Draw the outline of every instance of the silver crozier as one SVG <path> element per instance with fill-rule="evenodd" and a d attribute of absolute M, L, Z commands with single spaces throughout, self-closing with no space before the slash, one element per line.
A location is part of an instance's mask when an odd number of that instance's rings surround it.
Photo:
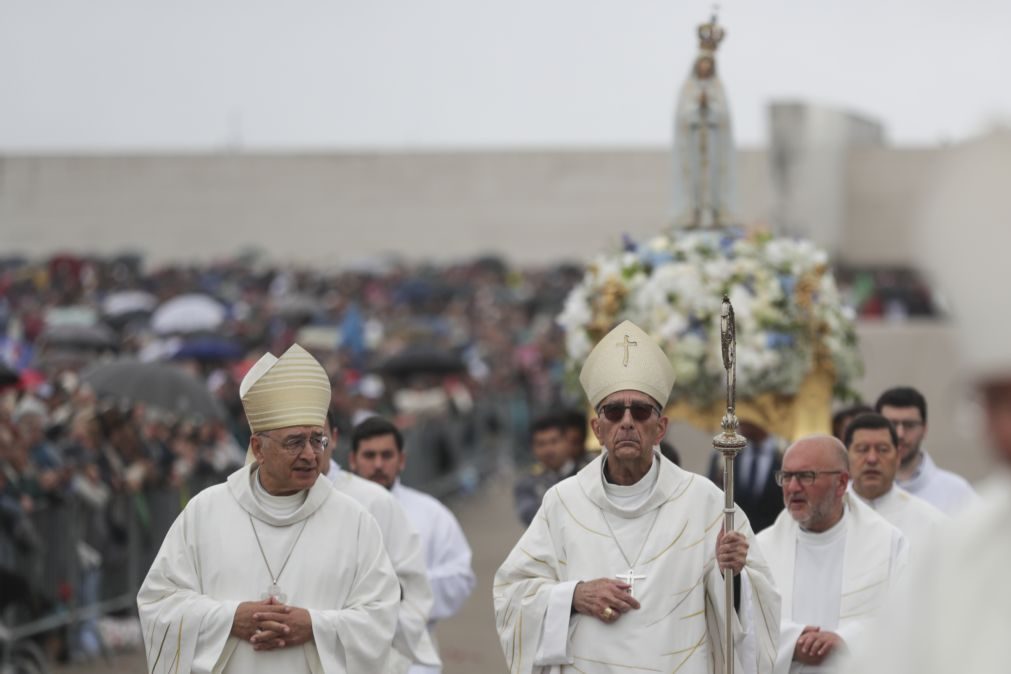
<path fill-rule="evenodd" d="M 722 432 L 713 438 L 713 448 L 722 454 L 724 461 L 724 489 L 725 497 L 724 520 L 724 531 L 728 534 L 734 531 L 734 462 L 737 454 L 745 447 L 747 440 L 738 433 L 739 423 L 735 413 L 736 379 L 736 332 L 733 308 L 728 297 L 724 295 L 721 312 L 721 341 L 723 365 L 726 371 L 727 387 L 727 407 L 721 423 Z M 726 606 L 725 621 L 725 674 L 733 674 L 734 669 L 733 615 L 734 599 L 734 573 L 724 573 Z"/>

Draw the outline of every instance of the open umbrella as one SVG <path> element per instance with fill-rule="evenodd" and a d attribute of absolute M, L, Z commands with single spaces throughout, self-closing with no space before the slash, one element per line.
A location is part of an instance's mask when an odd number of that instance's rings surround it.
<path fill-rule="evenodd" d="M 13 384 L 17 384 L 20 380 L 20 374 L 6 363 L 0 360 L 0 387 L 8 386 Z"/>
<path fill-rule="evenodd" d="M 412 374 L 450 374 L 466 370 L 466 365 L 462 358 L 451 350 L 431 346 L 415 345 L 406 348 L 384 361 L 377 369 L 384 374 L 399 377 L 408 376 Z"/>
<path fill-rule="evenodd" d="M 102 314 L 108 319 L 117 322 L 123 322 L 127 319 L 135 317 L 150 316 L 157 304 L 157 299 L 152 294 L 139 290 L 118 291 L 107 295 L 102 303 Z"/>
<path fill-rule="evenodd" d="M 162 363 L 144 363 L 133 360 L 122 360 L 93 366 L 82 374 L 82 380 L 91 385 L 100 396 L 113 397 L 136 403 L 143 403 L 166 412 L 170 412 L 182 417 L 196 417 L 206 419 L 224 419 L 224 413 L 221 406 L 208 389 L 205 383 L 176 366 Z"/>
<path fill-rule="evenodd" d="M 69 350 L 92 350 L 97 351 L 118 350 L 119 341 L 115 333 L 109 328 L 101 324 L 88 325 L 68 323 L 46 326 L 39 338 L 39 343 L 43 350 L 49 350 L 54 348 Z"/>
<path fill-rule="evenodd" d="M 178 296 L 159 306 L 152 316 L 151 325 L 155 332 L 162 335 L 173 334 L 188 334 L 205 331 L 213 331 L 222 324 L 226 316 L 226 309 L 221 303 L 208 295 L 193 293 Z"/>
<path fill-rule="evenodd" d="M 228 338 L 211 335 L 205 335 L 191 338 L 182 343 L 177 351 L 172 356 L 172 360 L 193 359 L 201 362 L 238 360 L 242 358 L 245 352 L 242 345 Z"/>

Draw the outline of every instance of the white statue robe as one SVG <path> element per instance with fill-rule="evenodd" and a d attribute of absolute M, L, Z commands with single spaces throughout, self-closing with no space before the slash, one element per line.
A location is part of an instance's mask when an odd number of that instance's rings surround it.
<path fill-rule="evenodd" d="M 691 72 L 679 92 L 674 123 L 674 224 L 678 226 L 693 225 L 704 226 L 734 225 L 733 216 L 735 196 L 734 149 L 728 100 L 718 76 L 700 80 Z M 707 104 L 705 108 L 699 104 L 704 94 Z"/>
<path fill-rule="evenodd" d="M 890 674 L 1005 674 L 1008 670 L 1008 637 L 1011 633 L 1011 584 L 1005 581 L 1011 547 L 1011 471 L 1006 469 L 980 486 L 981 501 L 955 517 L 911 564 L 909 582 L 903 584 L 897 597 L 885 613 L 867 648 L 857 652 L 846 667 L 847 674 L 886 672 Z"/>
<path fill-rule="evenodd" d="M 891 591 L 899 583 L 908 561 L 908 550 L 906 542 L 900 531 L 858 499 L 847 493 L 844 497 L 845 546 L 843 553 L 840 588 L 827 590 L 840 593 L 838 597 L 825 597 L 824 601 L 838 606 L 838 617 L 830 630 L 839 634 L 850 649 L 860 640 L 870 622 L 879 614 Z M 805 625 L 793 620 L 798 601 L 809 605 L 817 602 L 819 587 L 795 587 L 797 550 L 800 527 L 787 510 L 783 510 L 773 525 L 758 534 L 758 541 L 771 569 L 782 598 L 782 620 L 776 670 L 777 674 L 823 671 L 825 667 L 807 666 L 792 662 L 795 645 Z"/>
<path fill-rule="evenodd" d="M 404 509 L 411 523 L 421 536 L 429 582 L 434 600 L 429 617 L 429 629 L 433 629 L 437 622 L 455 615 L 473 591 L 476 581 L 472 566 L 472 553 L 461 527 L 452 512 L 434 497 L 403 485 L 397 480 L 390 491 Z M 411 674 L 439 674 L 441 667 L 416 664 L 409 670 Z"/>
<path fill-rule="evenodd" d="M 495 575 L 494 594 L 497 627 L 510 673 L 678 672 L 684 674 L 723 672 L 724 579 L 715 561 L 716 540 L 723 521 L 724 494 L 708 480 L 679 468 L 653 451 L 659 474 L 643 503 L 629 510 L 617 506 L 606 496 L 602 467 L 606 451 L 576 474 L 548 490 L 538 514 Z M 734 621 L 736 672 L 772 672 L 778 638 L 779 598 L 746 518 L 738 508 L 735 518 L 736 529 L 746 535 L 751 545 L 741 582 L 740 611 Z M 646 578 L 635 581 L 634 594 L 642 605 L 611 623 L 570 611 L 576 583 L 627 572 L 628 564 L 607 526 L 610 522 L 625 549 L 643 547 L 633 571 Z"/>
<path fill-rule="evenodd" d="M 208 488 L 193 498 L 171 527 L 138 594 L 138 606 L 150 672 L 305 672 L 333 674 L 386 671 L 396 624 L 400 591 L 395 573 L 383 547 L 382 537 L 374 518 L 356 502 L 335 491 L 327 480 L 318 480 L 308 492 L 304 503 L 289 517 L 277 517 L 262 508 L 253 493 L 254 463 L 233 473 L 225 483 Z M 314 640 L 300 646 L 257 652 L 249 642 L 230 635 L 236 608 L 242 601 L 260 601 L 272 582 L 255 539 L 250 518 L 255 520 L 256 530 L 272 568 L 277 572 L 290 548 L 292 553 L 278 581 L 288 605 L 309 610 Z M 304 529 L 293 549 L 293 542 L 304 522 Z"/>
<path fill-rule="evenodd" d="M 855 491 L 851 482 L 849 491 L 903 533 L 909 546 L 911 559 L 915 559 L 950 518 L 936 507 L 904 490 L 896 484 L 882 496 L 871 500 L 865 499 Z"/>
<path fill-rule="evenodd" d="M 433 601 L 427 577 L 420 536 L 409 522 L 403 509 L 394 497 L 382 486 L 343 470 L 333 460 L 326 476 L 338 491 L 352 498 L 365 507 L 376 520 L 382 534 L 385 548 L 399 580 L 401 591 L 397 628 L 393 641 L 394 653 L 388 671 L 394 674 L 404 674 L 412 663 L 438 667 L 441 662 L 426 628 Z"/>

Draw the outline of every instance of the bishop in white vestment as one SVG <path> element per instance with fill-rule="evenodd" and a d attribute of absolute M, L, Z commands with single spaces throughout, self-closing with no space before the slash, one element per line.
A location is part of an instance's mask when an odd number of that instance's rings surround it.
<path fill-rule="evenodd" d="M 253 434 L 250 446 L 258 461 L 233 473 L 225 483 L 204 490 L 189 503 L 170 529 L 137 597 L 149 672 L 305 672 L 334 674 L 386 671 L 397 618 L 399 586 L 375 520 L 360 504 L 334 490 L 328 481 L 319 479 L 319 461 L 327 443 L 322 426 L 330 397 L 329 379 L 318 362 L 296 344 L 279 359 L 267 353 L 245 377 L 239 390 Z"/>
<path fill-rule="evenodd" d="M 776 667 L 777 674 L 829 671 L 863 636 L 871 620 L 880 613 L 888 597 L 901 578 L 909 557 L 903 534 L 858 499 L 847 493 L 848 475 L 847 451 L 840 441 L 830 436 L 813 436 L 795 442 L 783 456 L 783 469 L 776 477 L 783 487 L 785 508 L 774 524 L 757 535 L 782 597 L 782 619 Z"/>
<path fill-rule="evenodd" d="M 494 596 L 497 628 L 510 673 L 678 672 L 711 674 L 722 671 L 725 605 L 723 572 L 739 574 L 740 590 L 733 637 L 737 672 L 771 672 L 775 662 L 779 620 L 779 598 L 744 514 L 736 511 L 737 532 L 722 533 L 724 494 L 706 478 L 684 471 L 662 457 L 656 447 L 668 424 L 661 412 L 673 384 L 673 371 L 665 353 L 642 330 L 627 320 L 606 336 L 588 357 L 580 379 L 597 414 L 590 424 L 605 449 L 600 457 L 547 492 L 538 514 L 495 575 Z"/>

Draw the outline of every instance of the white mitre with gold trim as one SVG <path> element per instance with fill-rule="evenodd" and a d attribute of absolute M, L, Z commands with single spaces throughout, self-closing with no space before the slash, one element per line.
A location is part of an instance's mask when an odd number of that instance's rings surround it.
<path fill-rule="evenodd" d="M 627 319 L 614 328 L 596 345 L 587 358 L 580 373 L 579 380 L 592 406 L 596 407 L 605 397 L 617 391 L 634 390 L 647 394 L 664 407 L 667 402 L 675 380 L 675 373 L 668 357 L 654 340 L 640 328 Z"/>
<path fill-rule="evenodd" d="M 240 385 L 240 396 L 251 431 L 255 433 L 294 426 L 323 426 L 331 400 L 331 385 L 325 370 L 317 360 L 298 344 L 294 344 L 278 359 L 268 352 L 258 360 L 243 379 Z"/>

